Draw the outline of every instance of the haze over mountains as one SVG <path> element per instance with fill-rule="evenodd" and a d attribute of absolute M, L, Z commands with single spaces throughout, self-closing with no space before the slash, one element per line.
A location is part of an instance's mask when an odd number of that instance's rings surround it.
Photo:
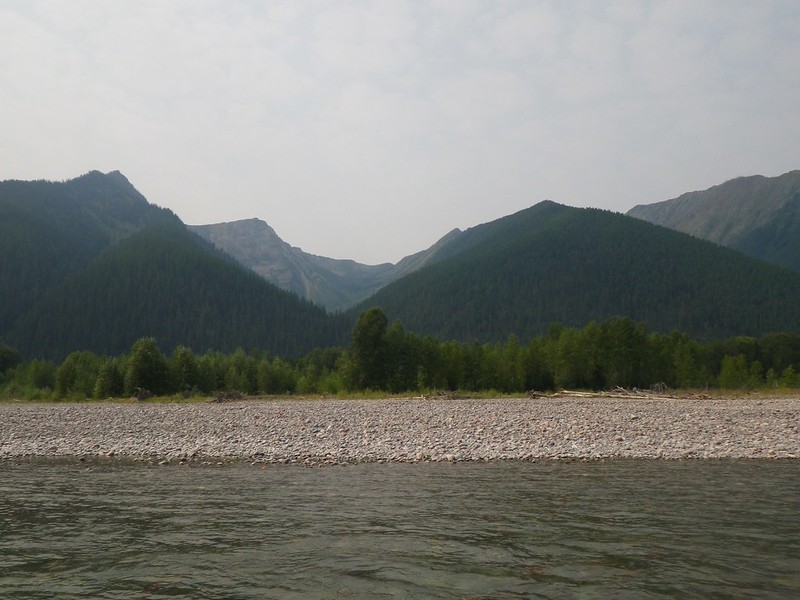
<path fill-rule="evenodd" d="M 58 359 L 77 349 L 110 355 L 126 352 L 138 337 L 155 336 L 166 351 L 185 343 L 200 353 L 209 349 L 231 352 L 238 347 L 257 348 L 286 355 L 301 354 L 317 346 L 339 343 L 344 334 L 324 310 L 265 281 L 187 230 L 174 213 L 149 204 L 121 174 L 92 172 L 64 183 L 1 181 L 0 185 L 0 339 L 28 356 Z"/>
<path fill-rule="evenodd" d="M 450 257 L 386 286 L 355 310 L 374 305 L 382 307 L 390 319 L 399 319 L 410 329 L 449 339 L 499 340 L 512 333 L 524 340 L 543 332 L 553 323 L 575 326 L 623 315 L 664 333 L 675 329 L 705 339 L 779 331 L 797 331 L 800 326 L 800 303 L 796 303 L 799 275 L 684 234 L 615 213 L 596 209 L 573 208 L 546 201 L 512 215 L 468 230 L 455 242 L 461 249 Z"/>
<path fill-rule="evenodd" d="M 677 198 L 653 204 L 636 206 L 626 214 L 720 244 L 774 264 L 784 266 L 800 272 L 800 169 L 771 178 L 758 175 L 737 178 L 706 190 L 686 193 Z"/>
<path fill-rule="evenodd" d="M 166 352 L 183 343 L 200 352 L 210 349 L 229 352 L 240 346 L 292 357 L 322 346 L 345 345 L 358 313 L 375 305 L 412 331 L 445 339 L 495 341 L 514 333 L 523 340 L 545 332 L 556 322 L 575 327 L 620 314 L 661 332 L 676 329 L 704 339 L 800 330 L 800 275 L 713 243 L 635 218 L 602 210 L 573 208 L 547 201 L 489 223 L 450 233 L 436 244 L 395 264 L 367 265 L 310 255 L 280 239 L 266 223 L 255 219 L 215 225 L 186 227 L 172 212 L 149 204 L 121 174 L 92 172 L 64 183 L 0 181 L 0 343 L 8 343 L 30 357 L 59 358 L 76 349 L 111 355 L 126 352 L 138 337 L 155 336 Z M 718 222 L 728 221 L 727 234 L 714 241 L 751 248 L 752 254 L 790 266 L 797 246 L 798 172 L 775 178 L 743 178 L 671 201 L 630 211 L 641 218 L 651 209 L 666 223 L 698 221 L 692 214 L 712 215 L 693 235 L 719 235 Z"/>
<path fill-rule="evenodd" d="M 771 179 L 761 176 L 741 177 L 703 191 L 687 193 L 675 199 L 648 205 L 639 205 L 628 211 L 628 215 L 723 245 L 748 255 L 800 272 L 800 171 L 794 171 Z M 452 244 L 464 233 L 456 228 L 430 248 L 405 258 L 396 264 L 366 265 L 349 260 L 338 260 L 308 254 L 282 240 L 268 224 L 258 219 L 188 227 L 271 282 L 332 310 L 344 310 L 361 302 L 384 286 L 422 267 L 438 261 L 456 250 Z"/>
<path fill-rule="evenodd" d="M 257 218 L 232 222 L 188 227 L 193 231 L 272 283 L 334 311 L 349 308 L 375 292 L 386 284 L 435 260 L 440 249 L 459 234 L 461 230 L 455 229 L 430 248 L 411 255 L 394 264 L 365 265 L 351 260 L 340 260 L 309 254 L 283 241 L 267 223 Z"/>

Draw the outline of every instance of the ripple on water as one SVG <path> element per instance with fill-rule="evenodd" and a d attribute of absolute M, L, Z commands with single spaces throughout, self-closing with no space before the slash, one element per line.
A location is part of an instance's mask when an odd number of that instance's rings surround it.
<path fill-rule="evenodd" d="M 158 467 L 110 461 L 82 464 L 66 461 L 0 462 L 0 586 L 4 598 L 345 598 L 569 598 L 800 597 L 800 542 L 797 537 L 800 490 L 800 461 L 689 461 L 667 462 L 624 460 L 586 463 L 391 464 L 309 469 L 290 466 Z"/>

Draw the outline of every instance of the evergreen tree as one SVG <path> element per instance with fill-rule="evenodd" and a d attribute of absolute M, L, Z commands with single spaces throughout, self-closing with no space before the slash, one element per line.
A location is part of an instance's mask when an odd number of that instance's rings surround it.
<path fill-rule="evenodd" d="M 200 387 L 200 379 L 197 358 L 187 346 L 180 345 L 175 348 L 169 362 L 169 367 L 172 389 L 183 393 L 187 393 Z"/>
<path fill-rule="evenodd" d="M 126 394 L 133 395 L 145 391 L 155 394 L 160 394 L 166 392 L 169 386 L 169 372 L 167 362 L 157 345 L 156 340 L 151 337 L 138 339 L 132 346 L 130 356 L 128 360 L 124 378 L 124 389 Z"/>
<path fill-rule="evenodd" d="M 257 374 L 258 366 L 254 358 L 247 355 L 240 347 L 228 360 L 228 366 L 225 376 L 225 387 L 229 390 L 235 390 L 245 394 L 255 394 L 257 390 L 257 385 L 258 381 Z"/>
<path fill-rule="evenodd" d="M 643 361 L 646 353 L 646 333 L 643 325 L 637 325 L 630 319 L 626 317 L 617 317 L 605 322 L 601 327 L 602 343 L 601 360 L 603 375 L 606 387 L 610 388 L 618 386 L 625 387 L 641 386 L 645 384 L 641 380 Z"/>
<path fill-rule="evenodd" d="M 388 390 L 394 393 L 410 390 L 416 387 L 420 358 L 420 346 L 419 341 L 413 334 L 407 333 L 399 322 L 395 322 L 388 329 L 386 335 L 387 357 L 387 384 Z"/>
<path fill-rule="evenodd" d="M 356 379 L 352 382 L 356 388 L 363 389 L 383 390 L 387 388 L 387 361 L 389 357 L 389 348 L 387 340 L 388 319 L 380 308 L 371 308 L 360 315 L 352 335 L 351 353 L 354 366 L 353 377 Z"/>
<path fill-rule="evenodd" d="M 18 351 L 7 345 L 0 345 L 0 382 L 3 381 L 5 373 L 16 366 L 21 362 L 21 357 Z"/>

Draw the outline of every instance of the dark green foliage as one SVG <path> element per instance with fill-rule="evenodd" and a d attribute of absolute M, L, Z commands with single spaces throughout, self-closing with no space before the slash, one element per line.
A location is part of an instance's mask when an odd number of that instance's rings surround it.
<path fill-rule="evenodd" d="M 0 345 L 0 375 L 1 375 L 21 362 L 21 355 L 17 350 L 7 345 Z"/>
<path fill-rule="evenodd" d="M 352 389 L 364 389 L 385 390 L 387 386 L 387 371 L 389 356 L 389 343 L 387 339 L 388 320 L 382 310 L 378 308 L 371 308 L 360 315 L 352 335 L 353 340 L 352 344 L 351 357 L 353 365 L 349 384 Z"/>
<path fill-rule="evenodd" d="M 580 329 L 557 325 L 523 345 L 515 335 L 499 343 L 441 341 L 407 332 L 398 321 L 389 326 L 381 309 L 372 309 L 361 315 L 349 348 L 316 349 L 301 358 L 289 360 L 259 351 L 249 353 L 240 348 L 228 355 L 216 351 L 197 356 L 187 347 L 179 346 L 167 360 L 153 338 L 137 339 L 128 355 L 105 359 L 87 351 L 70 353 L 57 369 L 50 361 L 32 360 L 8 369 L 0 392 L 6 397 L 48 398 L 54 385 L 56 398 L 104 398 L 123 395 L 147 396 L 142 393 L 194 395 L 230 391 L 252 394 L 335 393 L 368 389 L 395 393 L 443 390 L 497 391 L 516 395 L 531 390 L 572 389 L 646 388 L 665 385 L 670 388 L 720 387 L 725 389 L 792 388 L 800 387 L 800 334 L 770 334 L 757 338 L 740 336 L 717 342 L 698 343 L 679 331 L 668 334 L 648 332 L 643 325 L 623 317 L 590 323 Z"/>
<path fill-rule="evenodd" d="M 225 389 L 232 390 L 236 390 L 246 394 L 255 394 L 258 389 L 258 365 L 255 358 L 246 354 L 243 349 L 238 348 L 228 360 L 228 368 L 225 374 Z"/>
<path fill-rule="evenodd" d="M 214 251 L 180 223 L 150 226 L 120 242 L 80 272 L 57 285 L 20 319 L 9 334 L 26 355 L 38 354 L 57 359 L 77 347 L 104 354 L 117 354 L 124 351 L 139 337 L 157 336 L 164 348 L 173 349 L 179 345 L 232 351 L 238 347 L 261 348 L 287 355 L 299 355 L 315 347 L 335 343 L 343 321 L 325 314 L 324 310 L 273 286 Z"/>
<path fill-rule="evenodd" d="M 257 379 L 259 391 L 266 394 L 290 394 L 295 392 L 297 386 L 298 374 L 290 362 L 280 358 L 276 358 L 272 360 L 264 359 L 259 363 L 257 370 Z"/>
<path fill-rule="evenodd" d="M 797 335 L 800 330 L 800 276 L 701 241 L 621 215 L 590 209 L 575 209 L 548 202 L 459 234 L 437 249 L 436 262 L 380 291 L 370 302 L 372 309 L 335 316 L 267 283 L 186 230 L 175 215 L 151 205 L 120 175 L 92 173 L 67 183 L 3 182 L 0 190 L 0 337 L 27 358 L 61 361 L 60 372 L 50 377 L 59 394 L 104 397 L 131 390 L 127 376 L 132 358 L 107 360 L 99 356 L 120 356 L 140 339 L 155 337 L 170 357 L 153 391 L 190 393 L 234 389 L 250 393 L 276 393 L 369 388 L 391 391 L 438 388 L 515 391 L 527 388 L 642 386 L 657 381 L 683 386 L 715 384 L 725 356 L 744 356 L 745 366 L 728 361 L 726 375 L 747 370 L 750 383 L 760 379 L 784 386 L 800 369 Z M 0 371 L 5 381 L 49 381 L 44 362 L 26 375 L 15 366 L 21 356 L 8 346 L 0 347 Z M 308 352 L 315 348 L 345 345 L 352 330 L 352 346 L 346 350 Z"/>
<path fill-rule="evenodd" d="M 789 268 L 800 272 L 800 192 L 797 192 L 792 198 L 774 217 L 769 223 L 748 230 L 730 244 L 731 248 L 771 263 Z"/>
<path fill-rule="evenodd" d="M 131 354 L 127 361 L 124 377 L 124 390 L 127 395 L 139 395 L 143 392 L 149 392 L 155 394 L 167 393 L 170 389 L 169 369 L 166 359 L 160 350 L 154 338 L 143 338 L 136 341 L 131 349 Z"/>
<path fill-rule="evenodd" d="M 65 183 L 8 181 L 0 182 L 0 295 L 0 335 L 53 285 L 81 269 L 111 245 L 145 226 L 160 222 L 177 222 L 177 217 L 169 211 L 150 205 L 121 174 L 92 172 Z"/>
<path fill-rule="evenodd" d="M 227 371 L 227 360 L 223 354 L 217 351 L 208 351 L 203 356 L 198 359 L 198 386 L 200 391 L 204 393 L 210 393 L 224 388 L 225 375 Z"/>
<path fill-rule="evenodd" d="M 760 362 L 756 361 L 749 364 L 744 354 L 740 354 L 733 356 L 729 355 L 723 356 L 718 383 L 719 387 L 725 389 L 750 389 L 758 386 L 763 382 L 760 366 Z"/>
<path fill-rule="evenodd" d="M 181 344 L 231 351 L 238 347 L 261 347 L 286 355 L 299 355 L 317 346 L 339 343 L 346 339 L 347 322 L 270 285 L 188 231 L 174 214 L 149 204 L 119 173 L 104 174 L 93 172 L 65 183 L 0 181 L 0 337 L 20 350 L 24 356 L 61 360 L 75 349 L 110 355 L 125 352 L 138 337 L 157 336 L 165 348 L 172 349 Z"/>
<path fill-rule="evenodd" d="M 494 381 L 473 364 L 484 359 L 481 343 L 505 341 L 512 334 L 525 341 L 540 335 L 555 321 L 573 327 L 622 315 L 655 331 L 682 330 L 697 339 L 716 339 L 737 335 L 759 336 L 772 331 L 800 332 L 800 277 L 689 237 L 616 214 L 543 202 L 529 209 L 458 234 L 436 249 L 435 263 L 383 289 L 370 301 L 391 321 L 401 321 L 412 333 L 478 344 L 459 351 L 446 373 L 418 367 L 421 355 L 438 362 L 429 345 L 404 331 L 386 329 L 385 348 L 371 358 L 356 352 L 340 358 L 339 368 L 349 385 L 399 389 L 413 384 L 463 380 L 459 373 L 466 372 L 470 383 Z M 200 350 L 232 351 L 258 348 L 283 357 L 299 357 L 316 347 L 344 345 L 360 310 L 337 316 L 266 283 L 186 230 L 174 215 L 151 205 L 119 174 L 92 173 L 67 183 L 3 182 L 0 192 L 0 336 L 26 356 L 60 361 L 76 349 L 109 356 L 123 353 L 139 338 L 156 336 L 167 353 L 181 345 Z M 636 380 L 643 365 L 625 363 L 625 351 L 604 356 L 614 364 L 599 365 L 594 339 L 579 348 L 566 337 L 552 355 L 566 365 L 572 355 L 590 353 L 582 373 L 570 373 L 562 366 L 546 375 L 588 386 L 600 386 L 599 368 L 620 384 Z M 243 378 L 253 387 L 252 369 L 248 372 L 206 374 L 188 389 L 224 388 L 227 378 Z M 301 389 L 331 375 L 333 369 L 311 369 L 294 380 Z M 718 370 L 721 358 L 712 352 L 705 371 Z M 685 381 L 704 379 L 704 370 L 685 374 Z M 381 374 L 380 362 L 398 365 Z M 506 373 L 503 377 L 519 380 L 521 373 Z M 530 360 L 542 364 L 542 355 Z"/>
<path fill-rule="evenodd" d="M 604 374 L 604 387 L 631 387 L 644 381 L 644 361 L 647 349 L 647 339 L 644 326 L 635 324 L 631 319 L 616 317 L 602 324 L 599 333 L 599 338 L 602 344 L 599 351 L 598 369 Z"/>
<path fill-rule="evenodd" d="M 342 379 L 341 369 L 344 353 L 341 348 L 330 348 L 322 349 L 318 348 L 297 361 L 294 370 L 297 375 L 294 389 L 301 393 L 312 393 L 317 392 L 331 394 L 335 394 L 344 389 L 344 383 Z M 263 358 L 262 364 L 268 362 Z M 293 369 L 289 365 L 289 370 Z"/>
<path fill-rule="evenodd" d="M 686 193 L 677 198 L 653 204 L 635 207 L 627 214 L 732 248 L 747 255 L 800 272 L 800 171 L 795 170 L 776 177 L 753 176 L 736 178 L 706 190 Z"/>
<path fill-rule="evenodd" d="M 761 337 L 758 341 L 758 350 L 756 358 L 762 360 L 764 364 L 768 364 L 778 372 L 782 372 L 785 369 L 793 366 L 800 365 L 800 334 L 794 333 L 773 333 Z"/>
<path fill-rule="evenodd" d="M 390 320 L 401 320 L 410 331 L 446 339 L 500 341 L 512 333 L 525 340 L 545 332 L 554 321 L 573 326 L 623 315 L 654 330 L 665 332 L 677 329 L 699 339 L 717 339 L 733 335 L 761 335 L 771 331 L 800 331 L 800 276 L 709 243 L 629 217 L 595 209 L 576 209 L 546 201 L 516 214 L 464 232 L 448 249 L 462 248 L 456 254 L 386 286 L 368 301 L 371 306 L 381 306 Z M 623 380 L 634 374 L 620 374 Z"/>
<path fill-rule="evenodd" d="M 50 361 L 35 359 L 21 364 L 13 368 L 8 371 L 9 378 L 18 384 L 23 387 L 36 389 L 44 391 L 51 391 L 55 389 L 56 375 L 56 366 Z M 1 376 L 0 378 L 0 383 L 4 382 Z"/>
<path fill-rule="evenodd" d="M 91 352 L 83 351 L 77 351 L 69 354 L 57 369 L 55 379 L 55 392 L 60 397 L 79 397 L 84 398 L 93 396 L 97 378 L 104 360 Z"/>
<path fill-rule="evenodd" d="M 117 359 L 106 359 L 101 366 L 97 376 L 93 390 L 93 397 L 97 399 L 103 399 L 111 397 L 118 397 L 122 395 L 124 391 L 124 374 L 125 366 L 124 361 Z"/>
<path fill-rule="evenodd" d="M 200 379 L 197 359 L 190 349 L 182 345 L 178 345 L 174 350 L 169 362 L 170 381 L 173 389 L 185 393 L 200 389 Z M 217 386 L 211 386 L 207 391 L 215 390 Z"/>

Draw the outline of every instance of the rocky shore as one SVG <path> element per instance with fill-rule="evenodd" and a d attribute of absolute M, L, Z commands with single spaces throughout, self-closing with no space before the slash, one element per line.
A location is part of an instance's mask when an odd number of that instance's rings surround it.
<path fill-rule="evenodd" d="M 553 398 L 478 400 L 473 399 L 297 400 L 249 400 L 218 404 L 96 403 L 0 404 L 0 460 L 45 457 L 73 457 L 83 460 L 99 457 L 150 461 L 164 464 L 209 463 L 243 460 L 255 463 L 291 463 L 319 465 L 371 462 L 463 461 L 630 458 L 665 459 L 746 458 L 800 458 L 800 398 L 759 398 L 695 399 Z"/>

